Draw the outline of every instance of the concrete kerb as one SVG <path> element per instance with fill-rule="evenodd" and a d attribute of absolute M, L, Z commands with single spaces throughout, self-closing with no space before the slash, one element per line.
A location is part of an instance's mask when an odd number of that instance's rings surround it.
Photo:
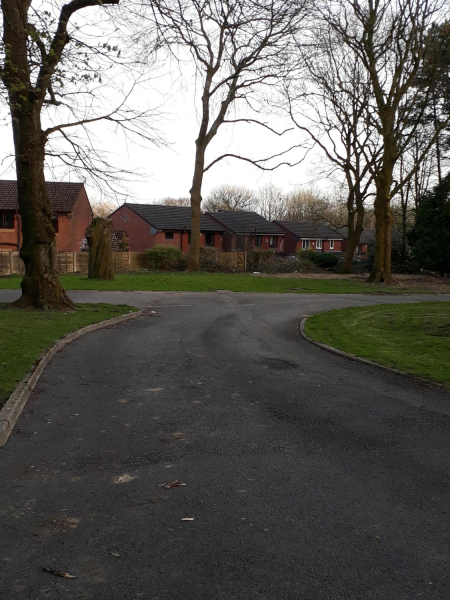
<path fill-rule="evenodd" d="M 57 352 L 69 343 L 87 333 L 136 318 L 143 314 L 144 310 L 139 311 L 116 317 L 86 326 L 68 334 L 59 340 L 45 352 L 35 365 L 18 385 L 12 393 L 6 403 L 0 411 L 0 447 L 5 445 L 25 405 L 41 375 L 47 365 Z"/>
<path fill-rule="evenodd" d="M 345 358 L 371 366 L 415 380 L 419 383 L 430 385 L 448 391 L 449 389 L 447 386 L 431 380 L 390 367 L 381 364 L 346 352 L 325 344 L 319 342 L 309 337 L 304 331 L 306 322 L 309 316 L 305 316 L 300 323 L 300 333 L 303 338 L 312 344 L 325 350 L 331 353 L 336 354 Z"/>

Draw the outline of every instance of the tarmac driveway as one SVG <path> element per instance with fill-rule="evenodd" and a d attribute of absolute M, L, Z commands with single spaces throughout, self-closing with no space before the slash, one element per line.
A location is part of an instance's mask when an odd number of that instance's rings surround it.
<path fill-rule="evenodd" d="M 79 292 L 70 294 L 77 301 L 101 301 L 153 306 L 154 314 L 123 325 L 93 332 L 66 347 L 48 366 L 5 448 L 0 450 L 0 599 L 195 600 L 450 599 L 449 513 L 450 509 L 450 393 L 327 353 L 298 338 L 298 325 L 302 315 L 329 308 L 380 302 L 399 302 L 416 298 L 361 296 L 161 293 Z M 42 568 L 70 573 L 77 579 L 62 578 Z"/>

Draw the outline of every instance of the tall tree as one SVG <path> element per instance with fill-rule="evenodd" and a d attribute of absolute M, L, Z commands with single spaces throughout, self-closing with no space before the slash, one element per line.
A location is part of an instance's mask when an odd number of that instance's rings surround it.
<path fill-rule="evenodd" d="M 92 41 L 92 30 L 83 35 L 82 12 L 89 27 L 96 13 L 88 10 L 92 7 L 106 15 L 107 5 L 117 5 L 120 0 L 72 0 L 59 8 L 52 4 L 46 5 L 33 0 L 1 0 L 3 35 L 0 50 L 0 88 L 10 111 L 14 142 L 18 192 L 18 202 L 22 225 L 23 243 L 20 250 L 20 255 L 25 265 L 25 273 L 21 284 L 22 294 L 17 306 L 44 309 L 61 309 L 74 308 L 72 303 L 59 282 L 56 263 L 55 234 L 52 225 L 52 206 L 46 190 L 44 171 L 46 160 L 60 159 L 63 164 L 86 168 L 103 176 L 104 185 L 110 185 L 111 173 L 108 162 L 102 159 L 93 145 L 84 146 L 80 139 L 79 130 L 101 119 L 107 119 L 128 130 L 141 123 L 143 115 L 126 109 L 124 103 L 104 115 L 104 107 L 98 106 L 102 85 L 102 65 L 113 55 L 117 58 L 118 53 L 106 40 L 104 44 Z M 99 26 L 99 34 L 108 37 L 103 21 Z M 69 131 L 76 131 L 79 135 L 70 135 Z M 109 32 L 114 35 L 114 27 Z"/>
<path fill-rule="evenodd" d="M 200 249 L 200 219 L 202 196 L 202 186 L 205 172 L 220 160 L 229 157 L 245 160 L 260 168 L 274 169 L 266 164 L 270 158 L 277 158 L 286 152 L 261 159 L 254 159 L 230 153 L 219 156 L 207 163 L 206 158 L 207 149 L 223 125 L 241 122 L 265 127 L 276 133 L 253 112 L 252 118 L 229 118 L 230 108 L 234 107 L 236 112 L 241 105 L 252 112 L 255 90 L 266 88 L 278 78 L 282 76 L 297 33 L 305 16 L 310 0 L 298 0 L 291 2 L 279 0 L 142 0 L 143 10 L 139 15 L 139 25 L 145 19 L 151 19 L 160 41 L 173 53 L 188 49 L 194 61 L 201 94 L 199 113 L 200 124 L 195 145 L 194 169 L 190 193 L 192 216 L 192 232 L 188 263 L 189 270 L 198 270 Z M 150 25 L 150 36 L 155 32 Z"/>
<path fill-rule="evenodd" d="M 414 175 L 427 155 L 444 123 L 430 136 L 415 164 L 400 182 L 394 180 L 394 171 L 400 158 L 410 145 L 422 124 L 422 117 L 431 97 L 431 89 L 424 90 L 420 95 L 415 83 L 426 49 L 426 37 L 428 28 L 446 4 L 444 0 L 322 0 L 319 6 L 322 18 L 341 39 L 349 51 L 356 55 L 367 72 L 374 99 L 366 115 L 380 135 L 382 146 L 380 159 L 374 166 L 372 171 L 375 190 L 374 210 L 376 217 L 376 245 L 373 269 L 368 281 L 376 283 L 392 283 L 391 260 L 392 216 L 391 200 Z"/>
<path fill-rule="evenodd" d="M 373 177 L 373 168 L 379 157 L 379 137 L 375 128 L 367 118 L 367 111 L 370 104 L 371 90 L 369 77 L 358 56 L 350 51 L 333 30 L 319 21 L 311 26 L 309 43 L 299 49 L 300 77 L 297 72 L 284 84 L 284 91 L 290 116 L 297 128 L 304 133 L 314 146 L 319 149 L 329 167 L 324 170 L 328 178 L 337 177 L 345 181 L 347 192 L 346 204 L 347 212 L 345 223 L 330 223 L 336 227 L 346 225 L 348 230 L 348 242 L 341 269 L 342 273 L 350 273 L 355 252 L 364 228 L 364 205 L 370 194 Z"/>
<path fill-rule="evenodd" d="M 215 188 L 210 191 L 203 204 L 203 210 L 212 212 L 219 211 L 250 211 L 254 209 L 255 201 L 255 195 L 253 191 L 244 187 L 235 185 L 225 184 Z"/>

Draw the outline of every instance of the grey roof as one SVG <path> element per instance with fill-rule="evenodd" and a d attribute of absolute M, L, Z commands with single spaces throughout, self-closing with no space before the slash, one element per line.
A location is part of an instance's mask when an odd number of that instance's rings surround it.
<path fill-rule="evenodd" d="M 62 182 L 46 182 L 47 191 L 55 212 L 64 213 L 68 213 L 72 212 L 79 195 L 84 187 L 84 183 Z M 17 199 L 17 182 L 14 180 L 0 180 L 0 210 L 17 210 L 18 206 Z"/>
<path fill-rule="evenodd" d="M 360 243 L 371 243 L 375 238 L 375 233 L 374 231 L 369 229 L 365 229 L 362 233 L 360 239 Z M 341 227 L 337 228 L 337 230 L 342 236 L 343 238 L 347 239 L 348 235 L 348 227 Z"/>
<path fill-rule="evenodd" d="M 236 211 L 223 211 L 219 212 L 212 212 L 206 213 L 218 221 L 228 229 L 234 233 L 238 234 L 283 235 L 285 234 L 275 225 L 267 220 L 256 212 Z"/>
<path fill-rule="evenodd" d="M 341 234 L 337 233 L 328 227 L 324 225 L 313 222 L 280 221 L 274 221 L 279 225 L 300 239 L 342 239 L 343 237 Z"/>
<path fill-rule="evenodd" d="M 168 206 L 160 204 L 132 204 L 126 203 L 124 206 L 128 207 L 157 230 L 170 230 L 191 231 L 191 207 Z M 201 231 L 214 231 L 221 232 L 225 229 L 212 219 L 205 215 L 201 215 Z"/>

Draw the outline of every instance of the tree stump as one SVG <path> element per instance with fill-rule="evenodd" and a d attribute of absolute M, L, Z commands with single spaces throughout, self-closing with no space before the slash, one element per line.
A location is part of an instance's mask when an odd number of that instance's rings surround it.
<path fill-rule="evenodd" d="M 93 279 L 114 280 L 114 272 L 111 243 L 111 238 L 113 230 L 113 222 L 103 218 L 95 217 L 87 229 L 85 235 L 88 242 L 89 250 L 89 257 L 88 278 Z"/>

